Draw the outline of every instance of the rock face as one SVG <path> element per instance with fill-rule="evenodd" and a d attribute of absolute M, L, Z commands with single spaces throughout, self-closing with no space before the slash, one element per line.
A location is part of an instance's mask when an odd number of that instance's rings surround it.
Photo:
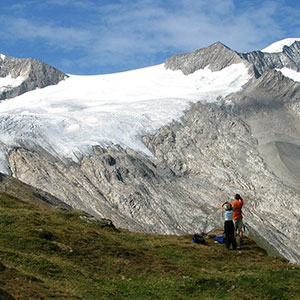
<path fill-rule="evenodd" d="M 273 69 L 285 66 L 299 71 L 299 42 L 295 42 L 291 47 L 285 47 L 283 53 L 266 54 L 259 51 L 243 54 L 233 51 L 220 43 L 188 54 L 174 56 L 166 61 L 166 69 L 182 70 L 185 75 L 207 66 L 214 71 L 219 70 L 234 63 L 245 62 L 254 76 L 239 93 L 229 95 L 223 104 L 193 104 L 180 121 L 161 128 L 152 136 L 144 136 L 143 141 L 153 154 L 153 158 L 144 156 L 129 149 L 94 147 L 94 155 L 82 157 L 80 163 L 62 161 L 38 149 L 34 152 L 21 147 L 10 152 L 9 163 L 13 176 L 29 184 L 49 193 L 75 208 L 82 209 L 95 216 L 112 220 L 115 225 L 133 230 L 157 233 L 177 234 L 207 231 L 222 226 L 223 220 L 222 212 L 218 208 L 221 202 L 231 199 L 235 193 L 240 193 L 245 200 L 244 214 L 248 229 L 292 262 L 300 263 L 300 206 L 299 173 L 300 159 L 300 84 L 289 79 Z"/>
<path fill-rule="evenodd" d="M 258 77 L 262 75 L 265 72 L 271 69 L 279 68 L 280 69 L 286 67 L 296 71 L 300 71 L 300 42 L 295 41 L 290 47 L 284 45 L 283 52 L 277 53 L 264 53 L 260 51 L 255 51 L 248 53 L 241 53 L 240 55 L 241 57 L 254 65 L 255 71 Z"/>
<path fill-rule="evenodd" d="M 208 66 L 213 71 L 219 71 L 228 66 L 232 64 L 239 63 L 243 61 L 239 54 L 221 43 L 217 42 L 211 46 L 188 53 L 185 54 L 175 55 L 166 60 L 165 67 L 172 70 L 180 70 L 186 75 L 190 74 L 200 69 L 203 69 Z"/>
<path fill-rule="evenodd" d="M 6 56 L 1 56 L 0 61 L 0 78 L 6 78 L 8 77 L 14 79 L 20 78 L 19 84 L 9 84 L 0 88 L 0 100 L 2 100 L 15 97 L 29 91 L 33 90 L 37 88 L 42 88 L 47 86 L 56 84 L 60 81 L 64 79 L 67 75 L 60 71 L 54 68 L 35 59 L 31 58 L 25 59 L 21 58 L 17 58 Z"/>

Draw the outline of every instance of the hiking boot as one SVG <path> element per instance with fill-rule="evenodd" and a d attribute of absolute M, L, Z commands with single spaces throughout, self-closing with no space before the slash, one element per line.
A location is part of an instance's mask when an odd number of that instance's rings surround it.
<path fill-rule="evenodd" d="M 240 242 L 240 246 L 244 245 L 243 244 L 243 240 L 241 238 Z"/>

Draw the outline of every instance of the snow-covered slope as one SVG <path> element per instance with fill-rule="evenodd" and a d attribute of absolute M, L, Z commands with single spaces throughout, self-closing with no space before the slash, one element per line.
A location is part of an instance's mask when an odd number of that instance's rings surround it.
<path fill-rule="evenodd" d="M 0 166 L 0 172 L 9 173 L 8 165 L 5 157 L 8 150 L 15 147 L 23 147 L 33 151 L 38 146 L 55 156 L 62 159 L 67 157 L 76 161 L 84 154 L 90 154 L 94 145 L 106 146 L 111 145 L 120 145 L 150 155 L 151 154 L 141 141 L 141 136 L 153 132 L 174 119 L 178 120 L 183 113 L 188 107 L 190 102 L 215 102 L 220 98 L 238 90 L 251 78 L 244 63 L 232 65 L 218 72 L 213 72 L 207 67 L 187 76 L 180 71 L 168 70 L 162 65 L 126 72 L 108 75 L 90 76 L 77 76 L 73 75 L 58 84 L 26 93 L 20 96 L 0 103 L 0 144 L 2 159 Z"/>
<path fill-rule="evenodd" d="M 290 46 L 296 41 L 300 41 L 300 38 L 288 38 L 278 41 L 275 42 L 265 48 L 261 50 L 262 52 L 271 53 L 277 53 L 282 52 L 284 46 Z"/>

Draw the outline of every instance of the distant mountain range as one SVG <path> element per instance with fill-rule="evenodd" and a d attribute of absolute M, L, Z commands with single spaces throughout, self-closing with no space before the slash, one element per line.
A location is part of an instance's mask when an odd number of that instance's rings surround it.
<path fill-rule="evenodd" d="M 230 199 L 237 192 L 245 198 L 244 217 L 250 234 L 271 251 L 275 250 L 292 262 L 300 263 L 300 235 L 298 231 L 300 223 L 300 75 L 300 39 L 295 38 L 276 42 L 263 50 L 246 53 L 239 53 L 218 42 L 208 47 L 189 53 L 172 56 L 162 65 L 115 74 L 91 76 L 77 76 L 63 73 L 34 59 L 21 59 L 0 55 L 0 171 L 50 194 L 72 207 L 84 210 L 96 216 L 111 219 L 115 225 L 133 230 L 159 233 L 178 234 L 208 231 L 214 227 L 222 225 L 223 219 L 219 206 L 220 202 Z"/>

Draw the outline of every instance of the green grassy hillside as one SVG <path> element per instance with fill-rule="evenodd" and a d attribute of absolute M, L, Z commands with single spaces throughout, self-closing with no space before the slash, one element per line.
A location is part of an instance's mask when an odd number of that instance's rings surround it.
<path fill-rule="evenodd" d="M 124 230 L 117 230 L 110 226 L 103 227 L 98 223 L 82 217 L 85 213 L 53 210 L 35 206 L 4 193 L 0 193 L 0 299 L 133 299 L 153 300 L 164 299 L 180 300 L 211 299 L 300 299 L 300 268 L 281 259 L 269 256 L 250 239 L 246 239 L 245 245 L 236 251 L 225 251 L 224 245 L 216 244 L 211 240 L 207 240 L 209 245 L 198 245 L 191 242 L 192 236 L 165 236 L 135 233 Z"/>

